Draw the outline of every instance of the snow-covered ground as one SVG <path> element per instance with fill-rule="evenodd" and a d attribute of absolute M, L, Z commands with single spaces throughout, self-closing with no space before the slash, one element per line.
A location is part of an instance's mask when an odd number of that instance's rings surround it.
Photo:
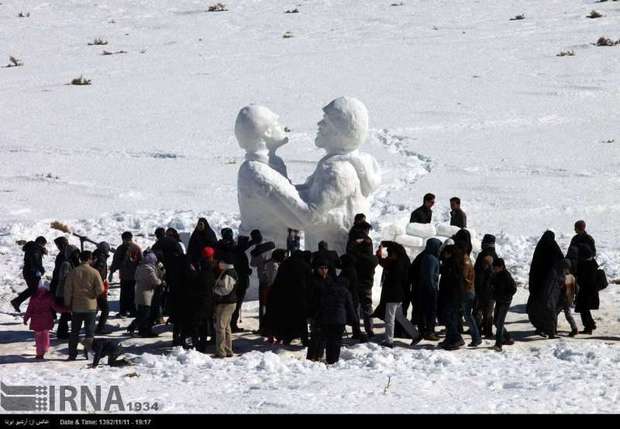
<path fill-rule="evenodd" d="M 10 55 L 23 60 L 23 67 L 0 68 L 0 377 L 7 384 L 120 384 L 125 400 L 159 400 L 165 412 L 619 412 L 620 293 L 614 284 L 602 293 L 595 336 L 544 340 L 535 337 L 524 313 L 528 266 L 536 240 L 546 228 L 553 228 L 565 250 L 575 219 L 584 218 L 597 242 L 599 258 L 610 278 L 619 277 L 620 155 L 619 88 L 620 46 L 600 47 L 592 45 L 601 36 L 619 40 L 620 3 L 579 0 L 520 1 L 408 0 L 401 2 L 363 0 L 227 1 L 227 12 L 206 13 L 211 2 L 181 0 L 139 1 L 119 0 L 50 2 L 3 0 L 0 5 L 0 61 Z M 291 143 L 281 150 L 295 183 L 304 180 L 322 154 L 312 145 L 322 105 L 343 94 L 359 97 L 369 108 L 372 132 L 364 150 L 379 159 L 385 182 L 373 198 L 370 216 L 378 240 L 384 226 L 405 220 L 429 190 L 438 196 L 435 218 L 447 220 L 449 197 L 459 195 L 473 229 L 498 235 L 498 249 L 522 286 L 514 300 L 508 327 L 520 341 L 501 354 L 490 351 L 490 340 L 480 350 L 434 351 L 431 344 L 385 350 L 374 344 L 346 346 L 341 362 L 332 367 L 305 361 L 300 347 L 271 348 L 250 334 L 237 337 L 238 358 L 221 361 L 193 352 L 169 349 L 169 332 L 154 340 L 125 340 L 137 364 L 131 368 L 87 370 L 85 361 L 63 362 L 67 344 L 55 344 L 47 362 L 35 364 L 33 340 L 7 302 L 24 285 L 20 277 L 22 253 L 15 240 L 57 236 L 48 223 L 58 219 L 95 238 L 118 243 L 122 230 L 133 230 L 139 244 L 148 245 L 155 226 L 167 225 L 190 231 L 199 216 L 206 215 L 215 228 L 239 225 L 235 177 L 243 155 L 231 132 L 238 109 L 252 101 L 271 107 L 291 130 Z M 256 302 L 244 306 L 244 326 L 254 326 Z M 93 83 L 89 86 L 65 85 L 82 74 Z M 605 15 L 597 20 L 585 17 L 593 8 Z M 109 42 L 104 46 L 87 46 L 97 37 Z M 45 261 L 51 273 L 54 251 Z M 111 325 L 124 326 L 127 322 L 112 318 Z M 525 14 L 525 20 L 510 21 L 516 14 Z M 102 50 L 128 52 L 104 56 Z M 575 56 L 555 56 L 571 49 Z"/>

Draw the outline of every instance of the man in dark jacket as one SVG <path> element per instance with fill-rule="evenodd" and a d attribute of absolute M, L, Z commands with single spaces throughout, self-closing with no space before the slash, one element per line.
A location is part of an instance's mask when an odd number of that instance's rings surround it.
<path fill-rule="evenodd" d="M 354 319 L 351 324 L 353 333 L 353 338 L 360 339 L 364 341 L 367 339 L 367 336 L 361 333 L 359 321 L 360 317 L 360 299 L 359 282 L 354 258 L 350 255 L 346 254 L 341 256 L 339 265 L 341 270 L 340 274 L 336 280 L 344 285 L 351 295 L 354 312 Z"/>
<path fill-rule="evenodd" d="M 444 320 L 446 327 L 446 335 L 445 340 L 439 343 L 438 346 L 447 350 L 455 350 L 466 344 L 465 343 L 459 331 L 459 319 L 462 319 L 461 311 L 464 294 L 464 252 L 452 242 L 447 244 L 444 249 L 442 254 L 441 273 L 438 296 L 438 302 L 441 302 L 442 319 Z"/>
<path fill-rule="evenodd" d="M 10 302 L 17 312 L 20 312 L 20 306 L 24 301 L 32 296 L 37 290 L 39 282 L 45 271 L 42 261 L 43 256 L 47 254 L 46 246 L 47 241 L 44 237 L 40 236 L 33 241 L 28 242 L 23 246 L 24 256 L 24 264 L 22 273 L 27 285 L 27 289 L 19 294 L 19 295 Z"/>
<path fill-rule="evenodd" d="M 482 335 L 489 339 L 493 338 L 493 332 L 492 332 L 494 308 L 495 303 L 492 296 L 491 289 L 491 281 L 493 274 L 493 261 L 498 258 L 495 249 L 495 236 L 489 234 L 485 234 L 482 240 L 481 247 L 482 249 L 476 260 L 474 265 L 475 277 L 475 295 L 474 314 L 476 323 Z"/>
<path fill-rule="evenodd" d="M 566 256 L 571 262 L 573 265 L 573 267 L 576 267 L 580 259 L 583 259 L 578 256 L 579 247 L 582 245 L 586 245 L 591 248 L 589 249 L 594 258 L 596 255 L 596 250 L 595 241 L 586 231 L 586 224 L 584 220 L 579 220 L 575 222 L 574 229 L 576 234 L 571 240 Z"/>
<path fill-rule="evenodd" d="M 435 238 L 431 238 L 427 241 L 425 250 L 417 257 L 411 265 L 410 280 L 412 284 L 412 292 L 413 320 L 425 340 L 436 341 L 439 339 L 435 333 L 435 329 L 437 314 L 437 298 L 440 268 L 439 253 L 441 245 L 441 241 Z"/>
<path fill-rule="evenodd" d="M 435 202 L 435 195 L 431 193 L 424 194 L 423 205 L 414 210 L 411 214 L 410 223 L 421 223 L 426 224 L 431 223 L 432 217 L 432 208 Z"/>
<path fill-rule="evenodd" d="M 339 257 L 336 251 L 329 250 L 328 243 L 324 241 L 320 241 L 318 244 L 318 251 L 312 253 L 312 261 L 319 259 L 325 260 L 327 262 L 329 269 L 329 275 L 334 279 L 336 279 L 336 269 L 339 264 Z"/>
<path fill-rule="evenodd" d="M 111 283 L 115 271 L 119 270 L 120 283 L 119 316 L 123 317 L 127 316 L 132 317 L 136 317 L 135 298 L 135 271 L 140 261 L 142 254 L 140 247 L 133 242 L 133 234 L 128 231 L 124 231 L 121 236 L 123 242 L 116 250 L 114 254 L 111 266 L 110 266 L 108 279 Z"/>
<path fill-rule="evenodd" d="M 505 320 L 513 297 L 517 290 L 515 282 L 510 274 L 506 269 L 504 260 L 501 258 L 496 258 L 493 262 L 494 275 L 492 277 L 491 282 L 492 298 L 495 303 L 494 318 L 496 329 L 496 341 L 494 349 L 497 351 L 502 351 L 502 345 L 512 345 L 514 343 L 505 327 Z"/>
<path fill-rule="evenodd" d="M 450 200 L 451 211 L 450 214 L 450 225 L 459 227 L 460 228 L 467 228 L 467 218 L 465 212 L 460 208 L 461 202 L 460 198 L 456 197 L 452 197 Z"/>
<path fill-rule="evenodd" d="M 325 347 L 327 364 L 335 364 L 339 359 L 342 342 L 342 338 L 347 322 L 352 322 L 355 330 L 355 324 L 359 332 L 359 320 L 354 310 L 351 296 L 343 281 L 334 281 L 328 274 L 328 267 L 326 261 L 319 258 L 314 287 L 316 296 L 312 311 L 313 322 L 318 329 L 318 333 L 313 332 L 311 345 L 308 351 L 308 359 L 320 361 Z"/>
<path fill-rule="evenodd" d="M 373 248 L 372 241 L 366 232 L 370 230 L 365 229 L 354 235 L 348 253 L 353 259 L 355 266 L 357 276 L 358 286 L 359 304 L 366 334 L 370 338 L 374 337 L 372 317 L 373 310 L 372 297 L 372 290 L 374 282 L 375 269 L 378 264 L 378 259 L 373 253 Z"/>
<path fill-rule="evenodd" d="M 346 253 L 350 252 L 351 246 L 355 240 L 366 235 L 368 235 L 371 228 L 371 225 L 366 221 L 366 217 L 364 213 L 359 213 L 355 215 L 353 225 L 349 231 L 347 243 L 346 248 Z"/>
<path fill-rule="evenodd" d="M 578 249 L 579 261 L 577 267 L 577 273 L 576 278 L 578 286 L 578 291 L 575 302 L 575 312 L 580 313 L 582 322 L 584 326 L 584 330 L 579 333 L 592 335 L 592 331 L 596 329 L 596 324 L 590 311 L 599 309 L 599 292 L 596 278 L 597 276 L 598 265 L 594 258 L 594 255 L 591 246 L 585 243 L 580 243 Z"/>

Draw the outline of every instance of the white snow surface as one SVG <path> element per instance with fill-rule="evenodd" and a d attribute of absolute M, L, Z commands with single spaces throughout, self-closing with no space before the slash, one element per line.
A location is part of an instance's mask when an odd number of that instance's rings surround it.
<path fill-rule="evenodd" d="M 125 400 L 158 400 L 166 412 L 254 412 L 258 413 L 325 412 L 618 412 L 620 384 L 620 326 L 618 286 L 611 285 L 601 293 L 601 310 L 593 312 L 599 328 L 593 336 L 566 337 L 568 326 L 560 314 L 560 340 L 536 338 L 524 312 L 529 264 L 535 243 L 545 229 L 552 228 L 565 250 L 575 221 L 583 217 L 597 242 L 598 260 L 610 278 L 620 277 L 620 201 L 620 124 L 618 120 L 620 47 L 593 46 L 600 36 L 619 39 L 620 8 L 617 3 L 582 0 L 478 0 L 406 0 L 396 8 L 388 1 L 354 0 L 274 1 L 228 0 L 228 12 L 206 13 L 209 2 L 189 0 L 67 0 L 60 2 L 3 0 L 0 6 L 0 60 L 11 55 L 24 61 L 22 67 L 0 68 L 0 380 L 10 384 L 119 384 Z M 501 353 L 491 351 L 492 340 L 477 350 L 442 351 L 425 341 L 411 350 L 405 343 L 392 350 L 346 342 L 341 361 L 332 367 L 306 361 L 301 346 L 270 347 L 249 333 L 235 336 L 236 358 L 221 361 L 192 351 L 169 349 L 169 331 L 154 340 L 124 339 L 134 367 L 87 369 L 85 361 L 65 362 L 67 344 L 53 341 L 48 361 L 35 363 L 33 337 L 7 302 L 25 286 L 21 277 L 22 252 L 15 241 L 45 235 L 49 242 L 60 233 L 49 229 L 49 221 L 60 220 L 95 239 L 118 243 L 121 231 L 131 229 L 142 246 L 150 245 L 154 228 L 166 224 L 190 232 L 199 216 L 206 216 L 215 229 L 239 226 L 236 177 L 245 155 L 232 134 L 237 111 L 250 102 L 270 106 L 291 130 L 289 143 L 279 151 L 293 183 L 300 183 L 312 172 L 323 153 L 312 144 L 325 103 L 344 93 L 359 98 L 368 106 L 370 133 L 363 150 L 377 159 L 383 173 L 382 184 L 371 199 L 369 214 L 376 245 L 384 226 L 403 225 L 428 191 L 438 195 L 433 217 L 438 223 L 449 220 L 449 197 L 460 196 L 472 229 L 497 235 L 497 247 L 520 286 L 506 325 L 519 341 Z M 244 306 L 243 327 L 256 326 L 255 292 Z M 65 85 L 82 74 L 93 83 L 89 86 Z M 116 338 L 128 322 L 112 318 Z M 594 8 L 606 16 L 598 19 L 584 18 Z M 96 37 L 109 41 L 107 46 L 88 46 Z M 44 263 L 51 274 L 54 250 Z M 127 54 L 102 55 L 103 49 Z M 29 18 L 17 18 L 18 12 L 30 12 Z M 575 56 L 555 56 L 572 49 Z M 523 12 L 525 20 L 508 20 Z M 283 13 L 297 6 L 299 14 Z M 374 294 L 381 294 L 376 280 Z"/>

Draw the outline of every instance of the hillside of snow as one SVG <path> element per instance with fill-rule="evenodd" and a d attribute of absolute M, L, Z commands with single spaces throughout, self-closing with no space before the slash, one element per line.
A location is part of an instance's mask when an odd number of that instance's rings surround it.
<path fill-rule="evenodd" d="M 564 251 L 571 237 L 574 220 L 584 218 L 597 243 L 598 259 L 610 278 L 620 278 L 620 120 L 620 46 L 595 46 L 599 37 L 620 40 L 620 2 L 585 0 L 402 0 L 227 0 L 225 12 L 206 12 L 214 2 L 198 0 L 66 0 L 59 2 L 4 0 L 0 1 L 0 65 L 10 64 L 9 55 L 24 65 L 0 68 L 0 379 L 6 384 L 119 384 L 125 400 L 158 400 L 166 412 L 314 412 L 619 412 L 620 291 L 614 284 L 601 293 L 601 310 L 593 313 L 599 328 L 592 337 L 567 338 L 568 326 L 560 315 L 560 340 L 536 338 L 524 312 L 529 264 L 536 241 L 547 227 L 554 230 Z M 45 235 L 50 243 L 59 233 L 48 227 L 56 219 L 93 238 L 119 244 L 121 231 L 132 230 L 140 246 L 149 246 L 155 226 L 164 225 L 191 232 L 199 216 L 205 215 L 215 229 L 239 226 L 235 179 L 244 154 L 233 137 L 233 122 L 240 107 L 252 102 L 268 105 L 291 130 L 289 143 L 281 152 L 295 184 L 309 176 L 322 153 L 312 144 L 323 105 L 343 94 L 357 97 L 369 107 L 371 134 L 362 149 L 376 157 L 383 170 L 383 184 L 370 202 L 375 244 L 386 226 L 405 221 L 427 191 L 437 194 L 434 218 L 448 220 L 450 196 L 461 197 L 471 228 L 498 236 L 497 247 L 520 285 L 507 320 L 518 342 L 501 353 L 493 353 L 489 339 L 478 350 L 441 351 L 425 340 L 414 348 L 383 349 L 375 343 L 356 345 L 348 342 L 340 363 L 332 367 L 305 361 L 302 347 L 273 348 L 251 334 L 236 335 L 237 358 L 222 361 L 191 351 L 171 349 L 168 329 L 152 341 L 122 337 L 127 320 L 110 319 L 135 365 L 129 368 L 86 368 L 86 361 L 65 362 L 67 344 L 54 341 L 47 362 L 34 362 L 34 340 L 8 301 L 26 286 L 21 278 L 22 253 L 16 241 Z M 256 300 L 244 304 L 243 327 L 255 326 Z M 44 265 L 51 274 L 55 253 L 52 244 Z M 86 86 L 68 85 L 81 75 L 92 83 Z M 593 8 L 603 15 L 600 19 L 586 18 Z"/>

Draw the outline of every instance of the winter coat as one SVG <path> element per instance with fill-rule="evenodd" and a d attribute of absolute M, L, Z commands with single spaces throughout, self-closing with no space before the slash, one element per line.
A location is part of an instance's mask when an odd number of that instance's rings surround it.
<path fill-rule="evenodd" d="M 215 233 L 209 224 L 206 218 L 200 218 L 198 223 L 205 223 L 205 229 L 200 232 L 197 228 L 193 231 L 188 244 L 187 251 L 191 263 L 198 264 L 202 257 L 202 251 L 204 247 L 215 247 L 217 243 L 217 238 Z"/>
<path fill-rule="evenodd" d="M 348 258 L 344 258 L 345 260 L 341 267 L 341 271 L 338 277 L 338 281 L 339 281 L 346 285 L 347 290 L 349 291 L 352 297 L 354 302 L 359 302 L 360 289 L 358 277 L 353 256 Z"/>
<path fill-rule="evenodd" d="M 571 240 L 567 253 L 566 257 L 572 261 L 575 265 L 579 259 L 578 250 L 579 246 L 583 244 L 588 245 L 592 252 L 592 256 L 596 256 L 596 248 L 595 241 L 588 233 L 584 232 L 583 234 L 576 234 Z"/>
<path fill-rule="evenodd" d="M 95 312 L 97 309 L 97 297 L 103 293 L 103 282 L 99 272 L 86 263 L 82 263 L 71 271 L 67 277 L 64 286 L 64 299 L 66 307 L 70 307 L 72 312 Z"/>
<path fill-rule="evenodd" d="M 307 329 L 306 317 L 309 311 L 307 302 L 312 280 L 312 272 L 309 264 L 304 261 L 303 256 L 300 252 L 295 252 L 292 256 L 282 262 L 279 267 L 269 295 L 266 318 L 268 331 L 278 338 L 292 339 L 301 337 L 302 333 Z"/>
<path fill-rule="evenodd" d="M 166 269 L 166 272 L 175 271 L 176 266 L 173 267 L 174 264 L 178 265 L 178 261 L 183 255 L 183 250 L 179 242 L 168 236 L 164 236 L 156 241 L 150 249 L 156 254 L 158 261 L 163 263 Z"/>
<path fill-rule="evenodd" d="M 353 307 L 352 298 L 350 293 L 345 286 L 345 282 L 332 280 L 328 278 L 329 280 L 323 284 L 319 290 L 319 305 L 316 317 L 317 322 L 321 325 L 344 325 L 356 319 L 356 313 Z"/>
<path fill-rule="evenodd" d="M 208 262 L 204 260 L 199 263 L 197 269 L 188 266 L 188 271 L 186 277 L 186 282 L 187 286 L 184 290 L 182 307 L 183 309 L 175 323 L 180 323 L 181 325 L 190 329 L 195 327 L 208 326 L 214 315 L 215 297 L 213 290 L 216 279 L 216 275 L 215 268 Z"/>
<path fill-rule="evenodd" d="M 152 301 L 154 290 L 162 284 L 161 272 L 160 274 L 155 265 L 148 264 L 143 262 L 137 268 L 135 274 L 135 302 L 136 306 L 140 305 L 145 306 L 150 306 Z"/>
<path fill-rule="evenodd" d="M 450 212 L 450 225 L 459 227 L 460 228 L 466 228 L 467 226 L 467 218 L 465 213 L 462 209 L 458 208 L 456 208 Z"/>
<path fill-rule="evenodd" d="M 275 244 L 272 242 L 265 242 L 255 246 L 250 253 L 251 258 L 250 261 L 250 266 L 257 268 L 257 276 L 261 285 L 266 285 L 270 284 L 270 274 L 267 270 L 267 265 L 271 258 L 271 253 L 275 248 Z"/>
<path fill-rule="evenodd" d="M 139 246 L 132 242 L 121 244 L 116 250 L 114 254 L 112 263 L 110 267 L 111 272 L 119 271 L 119 276 L 122 281 L 131 281 L 135 280 L 135 272 L 141 259 L 142 252 Z"/>
<path fill-rule="evenodd" d="M 575 312 L 581 312 L 585 310 L 595 310 L 599 309 L 599 293 L 596 280 L 598 265 L 596 261 L 592 258 L 578 262 L 577 269 L 577 274 L 576 278 L 578 286 L 578 291 L 575 302 Z"/>
<path fill-rule="evenodd" d="M 511 302 L 512 298 L 517 291 L 516 284 L 510 273 L 504 269 L 504 270 L 494 274 L 490 281 L 492 299 L 498 303 L 502 303 L 506 304 Z"/>
<path fill-rule="evenodd" d="M 439 255 L 439 250 L 442 242 L 434 238 L 427 240 L 425 250 L 416 257 L 411 265 L 409 275 L 409 279 L 412 285 L 412 302 L 413 320 L 419 324 L 423 324 L 423 316 L 428 308 L 435 308 L 439 283 L 440 266 Z"/>
<path fill-rule="evenodd" d="M 464 293 L 475 293 L 475 272 L 474 267 L 468 254 L 464 254 L 464 269 L 463 273 L 464 279 Z"/>
<path fill-rule="evenodd" d="M 54 323 L 54 312 L 67 312 L 71 311 L 67 307 L 57 304 L 52 293 L 44 288 L 38 288 L 34 295 L 30 299 L 24 318 L 25 323 L 30 320 L 30 330 L 37 331 L 52 330 Z"/>
<path fill-rule="evenodd" d="M 23 276 L 26 279 L 40 279 L 45 272 L 42 261 L 43 255 L 47 254 L 46 248 L 33 241 L 29 241 L 24 245 L 22 249 L 25 253 L 24 255 Z"/>
<path fill-rule="evenodd" d="M 107 259 L 110 256 L 99 249 L 96 249 L 93 253 L 93 262 L 92 266 L 100 273 L 102 279 L 105 280 L 108 276 L 108 270 Z"/>
<path fill-rule="evenodd" d="M 73 269 L 79 265 L 79 259 L 77 253 L 79 250 L 76 246 L 70 245 L 66 245 L 64 252 L 64 261 L 58 271 L 58 281 L 56 287 L 55 296 L 60 299 L 64 300 L 64 286 L 68 275 Z"/>
<path fill-rule="evenodd" d="M 563 255 L 555 239 L 555 234 L 550 231 L 546 231 L 538 242 L 534 252 L 529 275 L 529 289 L 530 293 L 526 307 L 529 319 L 533 326 L 538 330 L 550 335 L 554 335 L 557 327 L 557 316 L 561 303 L 561 291 L 564 280 L 563 269 Z"/>
<path fill-rule="evenodd" d="M 233 264 L 237 277 L 238 284 L 237 287 L 239 291 L 249 288 L 249 277 L 252 272 L 246 253 L 246 251 L 249 247 L 249 240 L 245 237 L 239 236 L 237 244 L 232 240 L 223 239 L 219 240 L 216 246 L 216 255 L 227 253 L 232 255 L 234 260 Z"/>
<path fill-rule="evenodd" d="M 364 242 L 352 244 L 349 254 L 352 256 L 355 262 L 355 266 L 360 290 L 367 290 L 373 288 L 374 281 L 375 269 L 379 262 L 377 257 L 373 254 L 372 241 L 369 240 Z"/>
<path fill-rule="evenodd" d="M 491 282 L 491 278 L 493 275 L 493 268 L 492 264 L 495 259 L 497 259 L 497 255 L 493 247 L 488 247 L 483 249 L 477 257 L 474 265 L 475 279 L 475 292 L 477 301 L 483 304 L 488 302 L 492 297 Z"/>
<path fill-rule="evenodd" d="M 419 223 L 426 224 L 431 223 L 432 217 L 432 209 L 427 208 L 424 204 L 416 209 L 411 213 L 410 219 L 410 223 Z"/>
<path fill-rule="evenodd" d="M 441 319 L 445 321 L 446 313 L 448 311 L 461 308 L 464 294 L 464 279 L 462 265 L 458 263 L 455 256 L 445 258 L 442 262 L 440 270 L 441 275 L 439 284 L 438 297 L 438 314 Z"/>
<path fill-rule="evenodd" d="M 238 275 L 233 265 L 226 265 L 223 272 L 218 273 L 214 285 L 214 289 L 221 285 L 233 283 L 234 285 L 230 293 L 223 296 L 214 294 L 214 302 L 217 304 L 232 304 L 237 302 L 237 291 L 239 290 L 239 286 Z"/>
<path fill-rule="evenodd" d="M 50 283 L 50 291 L 54 296 L 58 286 L 60 270 L 62 266 L 65 261 L 65 253 L 63 248 L 58 254 L 55 259 L 54 269 L 53 270 L 52 279 Z"/>

